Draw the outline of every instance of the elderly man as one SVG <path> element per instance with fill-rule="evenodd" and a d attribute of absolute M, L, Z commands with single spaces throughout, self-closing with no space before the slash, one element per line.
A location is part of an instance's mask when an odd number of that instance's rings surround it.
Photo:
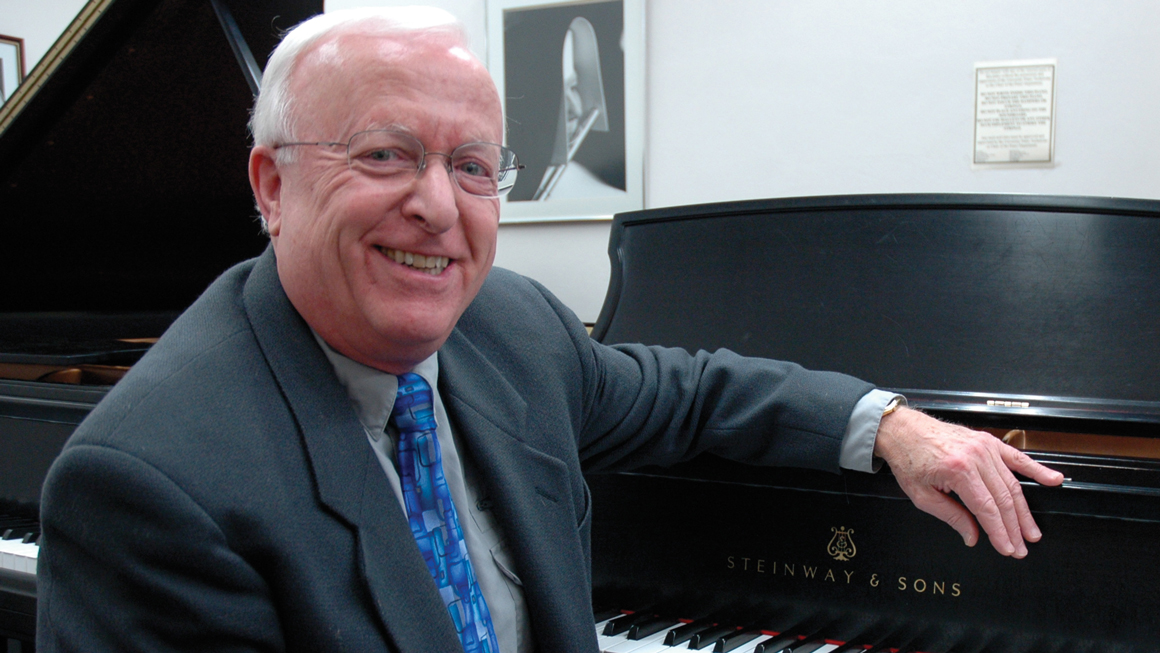
<path fill-rule="evenodd" d="M 1040 536 L 1010 468 L 1049 485 L 1062 479 L 989 436 L 934 421 L 856 379 L 772 361 L 635 346 L 608 348 L 592 342 L 574 316 L 538 284 L 508 272 L 492 270 L 501 195 L 511 184 L 517 164 L 503 142 L 501 103 L 486 70 L 466 49 L 460 28 L 442 11 L 410 9 L 334 13 L 312 19 L 289 34 L 271 58 L 255 115 L 250 179 L 272 243 L 265 255 L 229 270 L 200 298 L 80 427 L 50 472 L 44 495 L 38 646 L 40 650 L 391 651 L 595 651 L 589 581 L 589 496 L 580 471 L 672 463 L 706 452 L 755 463 L 870 468 L 874 453 L 886 460 L 917 505 L 952 524 L 972 546 L 979 533 L 969 511 L 946 495 L 954 491 L 976 515 L 999 553 L 1021 557 Z"/>

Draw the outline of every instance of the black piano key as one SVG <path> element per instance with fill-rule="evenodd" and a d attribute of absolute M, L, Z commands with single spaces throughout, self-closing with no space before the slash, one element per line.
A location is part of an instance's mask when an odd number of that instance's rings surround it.
<path fill-rule="evenodd" d="M 900 639 L 888 638 L 884 641 L 868 649 L 864 649 L 866 653 L 893 653 L 905 651 L 917 639 L 915 634 L 910 634 Z"/>
<path fill-rule="evenodd" d="M 32 532 L 27 532 L 22 539 L 21 537 L 21 542 L 26 544 L 32 542 L 38 536 Z"/>
<path fill-rule="evenodd" d="M 613 636 L 625 633 L 633 626 L 650 620 L 656 618 L 648 612 L 642 611 L 622 616 L 612 620 L 605 627 L 602 635 L 609 636 Z"/>
<path fill-rule="evenodd" d="M 787 648 L 788 653 L 811 653 L 828 644 L 824 639 L 807 639 Z"/>
<path fill-rule="evenodd" d="M 780 653 L 795 644 L 801 642 L 798 638 L 791 636 L 781 635 L 760 644 L 756 647 L 754 653 Z"/>
<path fill-rule="evenodd" d="M 716 644 L 717 641 L 740 629 L 735 626 L 724 626 L 718 625 L 709 628 L 695 634 L 689 640 L 688 648 L 694 650 L 699 650 L 708 648 Z"/>
<path fill-rule="evenodd" d="M 657 633 L 680 622 L 670 618 L 657 617 L 651 620 L 635 624 L 629 628 L 627 639 L 632 640 L 638 640 Z"/>
<path fill-rule="evenodd" d="M 676 646 L 686 643 L 695 635 L 715 625 L 715 622 L 711 619 L 701 619 L 682 626 L 668 633 L 663 643 L 668 646 Z"/>
<path fill-rule="evenodd" d="M 728 653 L 762 636 L 763 632 L 755 630 L 745 630 L 736 632 L 718 640 L 713 648 L 714 653 Z"/>
<path fill-rule="evenodd" d="M 780 636 L 762 643 L 757 646 L 754 653 L 790 653 L 808 643 L 812 642 L 822 634 L 828 627 L 833 628 L 834 621 L 823 615 L 814 615 L 802 622 L 785 629 L 779 633 Z"/>

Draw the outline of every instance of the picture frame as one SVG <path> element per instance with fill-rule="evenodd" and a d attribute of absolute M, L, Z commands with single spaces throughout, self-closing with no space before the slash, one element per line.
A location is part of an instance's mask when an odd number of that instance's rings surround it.
<path fill-rule="evenodd" d="M 581 1 L 487 0 L 487 64 L 503 100 L 506 132 L 505 144 L 516 152 L 522 166 L 514 189 L 501 200 L 501 223 L 611 219 L 615 213 L 644 207 L 645 70 L 644 0 L 585 0 Z"/>
<path fill-rule="evenodd" d="M 23 82 L 26 72 L 25 68 L 23 39 L 0 34 L 0 104 L 2 104 L 14 94 L 18 86 Z"/>

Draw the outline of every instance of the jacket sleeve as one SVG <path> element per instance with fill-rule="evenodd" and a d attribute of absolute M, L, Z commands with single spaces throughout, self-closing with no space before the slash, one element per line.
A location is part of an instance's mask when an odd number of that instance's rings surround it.
<path fill-rule="evenodd" d="M 669 465 L 707 453 L 754 465 L 806 467 L 838 472 L 841 443 L 855 405 L 874 386 L 840 373 L 811 371 L 793 363 L 740 356 L 728 350 L 688 352 L 682 349 L 637 345 L 604 346 L 591 340 L 567 308 L 542 287 L 537 286 L 564 321 L 576 323 L 569 331 L 581 362 L 585 411 L 578 446 L 586 471 L 624 470 L 647 465 Z"/>

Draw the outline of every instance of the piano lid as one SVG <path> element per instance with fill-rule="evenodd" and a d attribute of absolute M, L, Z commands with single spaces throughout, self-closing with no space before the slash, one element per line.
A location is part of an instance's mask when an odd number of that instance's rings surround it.
<path fill-rule="evenodd" d="M 76 312 L 176 312 L 186 307 L 225 267 L 262 251 L 267 240 L 260 232 L 247 177 L 249 139 L 247 125 L 253 94 L 211 0 L 92 0 L 0 113 L 0 203 L 4 234 L 0 242 L 0 293 L 5 314 Z M 321 0 L 214 1 L 232 11 L 238 30 L 261 66 L 283 31 L 323 9 Z"/>
<path fill-rule="evenodd" d="M 943 194 L 818 197 L 765 200 L 649 210 L 616 215 L 611 238 L 612 282 L 593 336 L 604 343 L 636 341 L 695 349 L 729 348 L 740 353 L 795 361 L 809 368 L 840 371 L 919 397 L 928 407 L 939 404 L 1012 413 L 1099 414 L 1100 419 L 1160 422 L 1160 201 L 1081 197 Z"/>

